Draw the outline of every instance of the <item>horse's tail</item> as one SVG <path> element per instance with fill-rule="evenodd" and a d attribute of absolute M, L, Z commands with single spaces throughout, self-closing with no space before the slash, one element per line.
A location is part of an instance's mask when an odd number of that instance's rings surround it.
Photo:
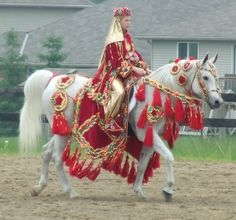
<path fill-rule="evenodd" d="M 23 108 L 22 107 L 20 115 L 19 134 L 19 139 L 20 149 L 21 153 L 27 153 L 32 152 L 32 150 L 36 149 L 38 143 L 42 133 L 41 113 L 43 113 L 42 104 L 42 100 L 41 102 L 43 92 L 52 77 L 53 77 L 53 73 L 47 70 L 38 70 L 31 75 L 27 80 L 24 87 L 24 96 L 25 96 Z"/>

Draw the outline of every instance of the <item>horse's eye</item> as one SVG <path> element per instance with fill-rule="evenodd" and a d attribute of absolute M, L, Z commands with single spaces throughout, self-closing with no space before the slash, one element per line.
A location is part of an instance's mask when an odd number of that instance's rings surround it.
<path fill-rule="evenodd" d="M 203 79 L 206 81 L 209 79 L 208 76 L 203 76 Z"/>

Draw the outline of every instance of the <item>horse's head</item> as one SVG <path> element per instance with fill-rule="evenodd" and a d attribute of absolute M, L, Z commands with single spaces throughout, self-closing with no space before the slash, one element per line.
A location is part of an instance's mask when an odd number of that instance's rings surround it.
<path fill-rule="evenodd" d="M 208 60 L 208 53 L 202 60 L 196 61 L 196 68 L 192 82 L 191 89 L 193 94 L 201 98 L 201 99 L 205 99 L 211 109 L 218 108 L 222 104 L 223 100 L 220 94 L 220 90 L 218 77 L 216 68 L 214 64 L 215 63 L 217 59 L 217 55 L 215 55 L 212 59 Z"/>

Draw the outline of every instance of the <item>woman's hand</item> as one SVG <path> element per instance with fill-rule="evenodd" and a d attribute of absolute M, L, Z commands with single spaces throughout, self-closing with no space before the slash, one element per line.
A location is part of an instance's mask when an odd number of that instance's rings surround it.
<path fill-rule="evenodd" d="M 133 65 L 132 70 L 142 76 L 146 75 L 147 74 L 145 70 L 141 68 L 134 66 Z"/>
<path fill-rule="evenodd" d="M 153 72 L 148 68 L 146 68 L 146 72 L 148 76 L 149 75 Z"/>

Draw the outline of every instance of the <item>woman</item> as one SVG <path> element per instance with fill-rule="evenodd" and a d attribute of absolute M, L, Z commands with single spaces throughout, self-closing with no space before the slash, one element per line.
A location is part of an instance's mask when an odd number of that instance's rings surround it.
<path fill-rule="evenodd" d="M 134 74 L 138 78 L 148 73 L 150 73 L 150 69 L 146 68 L 148 67 L 143 61 L 139 53 L 135 50 L 133 42 L 131 36 L 128 32 L 131 22 L 131 10 L 125 7 L 123 8 L 118 8 L 114 10 L 114 15 L 112 23 L 106 39 L 105 46 L 101 58 L 98 71 L 93 80 L 93 83 L 102 83 L 98 87 L 98 92 L 103 92 L 107 81 L 111 82 L 111 88 L 107 90 L 111 91 L 110 95 L 110 99 L 104 107 L 105 114 L 105 118 L 108 119 L 109 117 L 114 118 L 118 115 L 119 109 L 122 101 L 125 95 L 125 80 Z M 113 70 L 116 74 L 112 75 Z"/>
<path fill-rule="evenodd" d="M 93 78 L 77 96 L 77 112 L 75 113 L 78 120 L 73 129 L 72 130 L 73 135 L 81 145 L 87 145 L 84 147 L 100 148 L 105 147 L 109 148 L 112 144 L 115 146 L 119 145 L 120 146 L 125 144 L 127 139 L 128 117 L 128 105 L 130 89 L 139 78 L 151 72 L 147 65 L 143 60 L 139 53 L 135 49 L 131 36 L 128 32 L 131 22 L 131 10 L 125 7 L 115 9 L 113 20 L 106 38 L 105 45 L 101 57 L 98 70 Z"/>

